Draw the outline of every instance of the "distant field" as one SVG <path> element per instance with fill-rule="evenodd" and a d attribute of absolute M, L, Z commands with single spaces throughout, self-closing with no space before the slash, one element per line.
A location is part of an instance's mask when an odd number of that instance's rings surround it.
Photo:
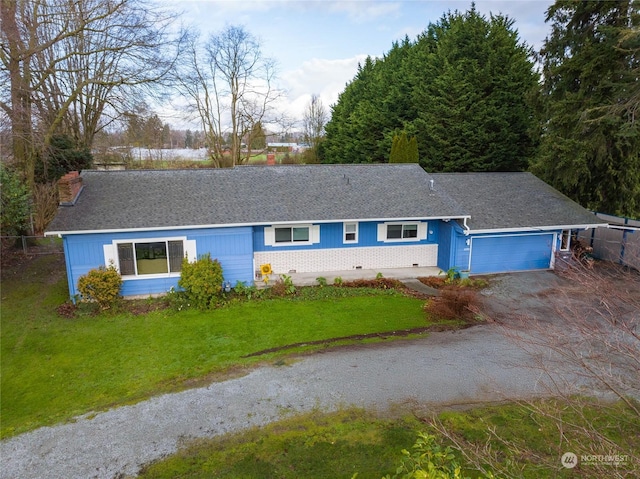
<path fill-rule="evenodd" d="M 132 148 L 130 151 L 131 158 L 135 161 L 142 161 L 147 162 L 152 161 L 156 162 L 187 161 L 208 161 L 207 154 L 207 150 L 203 148 L 199 149 L 176 148 L 174 149 L 160 149 Z M 255 163 L 266 163 L 267 158 L 265 153 L 251 155 L 250 164 Z M 276 153 L 276 162 L 280 163 L 285 154 L 286 153 Z M 295 158 L 299 155 L 296 153 L 290 153 L 291 158 Z"/>
<path fill-rule="evenodd" d="M 131 157 L 135 160 L 165 160 L 169 161 L 174 160 L 186 160 L 205 161 L 207 158 L 207 150 L 203 148 L 199 149 L 178 148 L 176 149 L 158 149 L 136 148 L 131 148 Z"/>

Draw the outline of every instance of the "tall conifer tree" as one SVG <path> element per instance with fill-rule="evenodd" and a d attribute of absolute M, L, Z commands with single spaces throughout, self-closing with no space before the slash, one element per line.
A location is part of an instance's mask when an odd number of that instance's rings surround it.
<path fill-rule="evenodd" d="M 559 0 L 547 11 L 547 22 L 551 22 L 551 34 L 546 40 L 541 53 L 544 80 L 541 107 L 542 136 L 540 154 L 533 168 L 534 172 L 585 207 L 608 213 L 640 217 L 640 124 L 635 116 L 637 108 L 618 108 L 635 102 L 629 100 L 637 90 L 639 28 L 639 3 L 635 1 L 579 1 Z"/>
<path fill-rule="evenodd" d="M 416 137 L 420 164 L 430 171 L 501 171 L 526 169 L 535 151 L 535 142 L 531 135 L 535 130 L 534 115 L 530 100 L 538 85 L 528 47 L 520 41 L 512 20 L 502 16 L 492 16 L 488 19 L 478 14 L 474 5 L 468 13 L 447 13 L 413 42 L 407 38 L 401 43 L 395 43 L 389 53 L 381 59 L 368 59 L 333 107 L 331 119 L 327 125 L 322 160 L 327 163 L 377 162 L 388 161 L 394 136 L 399 130 Z"/>

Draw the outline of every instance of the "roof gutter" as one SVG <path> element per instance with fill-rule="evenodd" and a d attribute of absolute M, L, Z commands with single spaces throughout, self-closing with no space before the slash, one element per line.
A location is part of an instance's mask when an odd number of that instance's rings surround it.
<path fill-rule="evenodd" d="M 190 229 L 199 229 L 256 226 L 289 225 L 304 224 L 302 225 L 347 222 L 390 222 L 417 221 L 452 220 L 463 219 L 466 227 L 466 222 L 469 217 L 453 216 L 440 216 L 436 217 L 413 217 L 391 218 L 334 219 L 324 220 L 271 221 L 248 223 L 228 223 L 201 225 L 186 225 L 157 227 L 127 228 L 93 229 L 89 230 L 45 231 L 44 237 L 83 234 L 102 234 L 157 231 L 172 231 Z"/>
<path fill-rule="evenodd" d="M 608 224 L 607 227 L 609 229 L 622 230 L 635 232 L 636 231 L 640 231 L 640 227 L 636 227 L 624 225 L 612 224 Z"/>
<path fill-rule="evenodd" d="M 599 223 L 595 224 L 564 225 L 556 225 L 537 227 L 500 228 L 477 230 L 470 230 L 469 233 L 476 234 L 488 234 L 492 233 L 517 232 L 546 231 L 581 229 L 585 230 L 602 227 L 609 227 L 608 223 Z"/>

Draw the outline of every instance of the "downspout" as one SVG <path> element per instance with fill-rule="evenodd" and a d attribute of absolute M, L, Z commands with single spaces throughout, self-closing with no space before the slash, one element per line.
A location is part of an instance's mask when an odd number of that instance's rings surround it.
<path fill-rule="evenodd" d="M 464 240 L 468 243 L 469 249 L 467 271 L 471 272 L 471 263 L 472 247 L 472 243 L 471 239 L 466 239 L 468 240 Z M 470 232 L 470 228 L 467 224 L 468 217 L 464 217 L 463 220 L 464 234 L 465 236 L 469 236 Z"/>
<path fill-rule="evenodd" d="M 465 230 L 464 233 L 465 236 L 468 236 L 470 233 L 470 229 L 467 224 L 468 217 L 464 217 L 463 220 L 463 226 Z"/>

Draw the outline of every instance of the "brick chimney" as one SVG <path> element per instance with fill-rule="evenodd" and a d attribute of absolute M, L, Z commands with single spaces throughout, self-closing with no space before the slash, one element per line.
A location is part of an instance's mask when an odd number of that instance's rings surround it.
<path fill-rule="evenodd" d="M 69 206 L 74 205 L 82 189 L 82 177 L 80 176 L 78 171 L 71 171 L 62 177 L 58 182 L 59 201 L 61 205 Z"/>

